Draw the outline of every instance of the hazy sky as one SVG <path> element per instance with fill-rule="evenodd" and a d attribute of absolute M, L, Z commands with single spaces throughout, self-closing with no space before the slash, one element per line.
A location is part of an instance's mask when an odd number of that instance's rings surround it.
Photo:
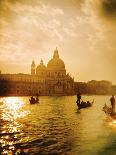
<path fill-rule="evenodd" d="M 107 80 L 111 81 L 116 84 L 116 31 L 116 0 L 50 0 L 0 0 L 0 68 L 3 73 L 16 73 L 20 72 L 25 73 L 30 73 L 30 64 L 33 58 L 38 66 L 39 62 L 42 57 L 46 65 L 48 61 L 52 56 L 54 49 L 58 47 L 59 52 L 60 56 L 64 61 L 66 65 L 67 72 L 70 72 L 76 81 L 88 81 L 93 79 L 96 80 Z"/>

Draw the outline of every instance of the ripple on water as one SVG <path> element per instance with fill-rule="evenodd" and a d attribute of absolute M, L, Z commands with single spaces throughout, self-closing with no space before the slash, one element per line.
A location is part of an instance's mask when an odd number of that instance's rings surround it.
<path fill-rule="evenodd" d="M 96 102 L 92 108 L 85 109 L 80 111 L 80 113 L 76 113 L 75 97 L 66 97 L 40 97 L 40 104 L 30 105 L 28 102 L 28 97 L 15 97 L 1 98 L 2 104 L 0 104 L 0 154 L 4 153 L 15 154 L 17 151 L 20 154 L 35 154 L 46 155 L 50 154 L 50 155 L 54 154 L 55 155 L 59 154 L 64 155 L 75 155 L 79 154 L 84 155 L 96 155 L 101 153 L 106 154 L 105 149 L 109 148 L 113 153 L 116 151 L 114 147 L 116 140 L 116 132 L 115 123 L 112 125 L 111 121 L 105 121 L 106 117 L 102 111 L 102 106 L 108 97 L 106 96 L 94 96 Z M 85 96 L 84 100 L 92 100 L 93 96 L 89 97 Z"/>

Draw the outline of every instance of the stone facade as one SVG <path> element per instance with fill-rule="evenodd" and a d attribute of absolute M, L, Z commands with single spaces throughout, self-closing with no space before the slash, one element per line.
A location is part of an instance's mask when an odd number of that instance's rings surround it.
<path fill-rule="evenodd" d="M 0 94 L 13 95 L 34 95 L 37 93 L 41 95 L 73 95 L 74 93 L 74 80 L 70 75 L 66 73 L 65 65 L 63 61 L 63 60 L 60 59 L 57 48 L 54 52 L 53 57 L 48 63 L 46 67 L 44 64 L 42 59 L 40 63 L 37 67 L 35 64 L 34 60 L 32 61 L 31 68 L 31 75 L 27 74 L 0 74 L 0 85 L 2 89 L 0 90 Z"/>

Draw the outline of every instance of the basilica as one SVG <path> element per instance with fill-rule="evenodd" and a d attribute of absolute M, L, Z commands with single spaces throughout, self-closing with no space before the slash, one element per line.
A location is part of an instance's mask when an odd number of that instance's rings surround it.
<path fill-rule="evenodd" d="M 0 74 L 0 84 L 2 88 L 0 94 L 13 95 L 34 95 L 38 93 L 40 95 L 51 95 L 49 96 L 56 95 L 73 95 L 74 93 L 74 78 L 71 77 L 66 71 L 65 65 L 62 59 L 60 58 L 59 53 L 57 47 L 54 51 L 53 56 L 49 61 L 47 65 L 48 66 L 45 66 L 43 60 L 41 60 L 39 65 L 36 66 L 34 60 L 32 61 L 31 68 L 31 74 L 25 74 L 21 73 L 17 74 Z"/>
<path fill-rule="evenodd" d="M 74 82 L 74 78 L 71 77 L 69 73 L 66 72 L 65 64 L 59 55 L 58 49 L 56 48 L 53 53 L 53 54 L 52 58 L 48 61 L 47 65 L 45 65 L 42 59 L 38 65 L 35 64 L 34 59 L 32 62 L 30 68 L 30 74 L 19 73 L 17 74 L 4 74 L 0 71 L 0 96 L 29 96 L 38 94 L 41 96 L 58 96 L 71 95 L 75 95 L 79 91 L 83 94 L 115 94 L 116 92 L 116 86 L 113 86 L 111 82 L 107 81 L 104 80 L 100 81 L 93 80 L 86 83 L 84 82 Z"/>
<path fill-rule="evenodd" d="M 37 66 L 36 66 L 34 61 L 32 61 L 31 68 L 31 75 L 34 76 L 38 77 L 38 78 L 43 80 L 46 85 L 46 90 L 48 91 L 47 94 L 63 94 L 61 95 L 69 94 L 73 94 L 74 92 L 74 80 L 70 75 L 66 73 L 65 65 L 63 61 L 59 56 L 59 54 L 57 48 L 54 51 L 54 53 L 52 59 L 48 62 L 47 66 L 44 65 L 43 60 L 41 60 L 39 65 Z"/>

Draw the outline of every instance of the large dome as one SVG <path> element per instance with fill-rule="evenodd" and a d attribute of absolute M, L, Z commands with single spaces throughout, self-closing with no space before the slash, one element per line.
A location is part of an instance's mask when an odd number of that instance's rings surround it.
<path fill-rule="evenodd" d="M 54 52 L 53 58 L 48 62 L 47 66 L 48 70 L 65 70 L 65 65 L 63 61 L 63 60 L 60 59 L 59 56 L 57 48 Z"/>

